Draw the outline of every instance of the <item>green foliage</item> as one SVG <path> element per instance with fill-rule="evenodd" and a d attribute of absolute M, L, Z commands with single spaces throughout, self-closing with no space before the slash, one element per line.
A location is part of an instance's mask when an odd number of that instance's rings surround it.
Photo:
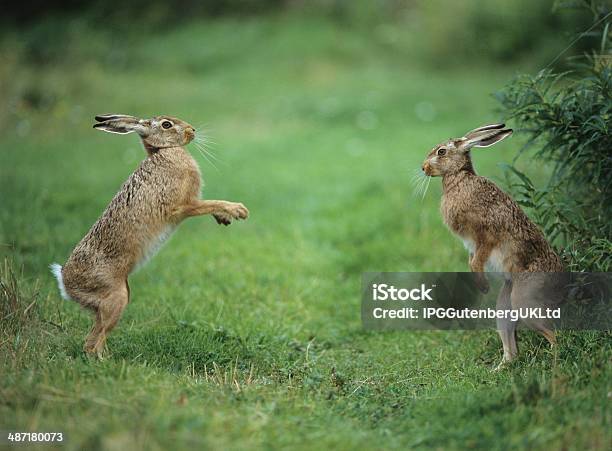
<path fill-rule="evenodd" d="M 593 57 L 588 60 L 588 67 L 578 74 L 570 73 L 554 74 L 550 71 L 543 71 L 535 76 L 522 75 L 504 89 L 498 97 L 504 108 L 506 116 L 514 120 L 528 136 L 527 144 L 517 158 L 529 149 L 535 149 L 527 156 L 550 164 L 550 176 L 543 186 L 533 183 L 528 176 L 512 166 L 507 167 L 515 177 L 512 186 L 521 204 L 530 210 L 549 238 L 565 248 L 571 268 L 576 270 L 609 271 L 612 266 L 612 128 L 612 67 L 606 59 Z"/>

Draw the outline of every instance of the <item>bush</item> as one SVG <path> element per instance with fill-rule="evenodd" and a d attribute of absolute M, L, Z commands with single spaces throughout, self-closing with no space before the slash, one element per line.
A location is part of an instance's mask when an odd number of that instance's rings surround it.
<path fill-rule="evenodd" d="M 548 238 L 562 249 L 571 270 L 610 271 L 612 266 L 612 164 L 612 67 L 609 50 L 611 42 L 609 20 L 602 20 L 609 11 L 597 7 L 600 46 L 584 59 L 574 64 L 574 71 L 556 74 L 549 70 L 542 71 L 535 76 L 521 75 L 498 94 L 505 116 L 515 122 L 528 138 L 527 143 L 516 157 L 527 155 L 551 166 L 552 170 L 544 186 L 536 186 L 529 177 L 512 165 L 506 167 L 511 189 L 543 229 Z"/>

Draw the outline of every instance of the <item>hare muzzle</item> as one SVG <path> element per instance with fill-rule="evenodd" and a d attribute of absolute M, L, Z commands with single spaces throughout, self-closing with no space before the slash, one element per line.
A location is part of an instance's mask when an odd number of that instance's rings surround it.
<path fill-rule="evenodd" d="M 191 142 L 195 137 L 196 133 L 194 128 L 190 127 L 192 128 L 187 128 L 184 133 L 184 137 L 187 143 Z"/>

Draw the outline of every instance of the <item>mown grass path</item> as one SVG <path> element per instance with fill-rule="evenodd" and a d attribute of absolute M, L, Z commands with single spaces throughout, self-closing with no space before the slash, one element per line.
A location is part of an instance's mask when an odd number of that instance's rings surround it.
<path fill-rule="evenodd" d="M 510 77 L 508 69 L 485 68 L 430 69 L 368 34 L 338 28 L 330 22 L 308 19 L 269 20 L 194 25 L 158 36 L 84 52 L 77 42 L 65 62 L 37 71 L 16 64 L 17 88 L 51 95 L 48 110 L 21 109 L 21 121 L 0 136 L 0 251 L 18 271 L 18 297 L 0 335 L 0 429 L 63 431 L 68 439 L 62 449 L 134 449 L 191 448 L 232 449 L 475 448 L 605 448 L 610 442 L 610 336 L 596 333 L 563 334 L 555 354 L 538 337 L 524 333 L 521 360 L 500 374 L 489 371 L 502 355 L 495 332 L 368 333 L 361 330 L 359 287 L 363 271 L 466 271 L 465 251 L 443 226 L 438 210 L 440 183 L 435 179 L 424 198 L 412 196 L 410 179 L 429 149 L 439 141 L 497 118 L 490 95 Z M 132 300 L 109 341 L 109 356 L 103 361 L 88 360 L 80 350 L 91 319 L 75 305 L 61 300 L 46 266 L 53 261 L 63 262 L 144 154 L 135 136 L 112 136 L 91 130 L 93 115 L 110 111 L 137 115 L 172 114 L 208 130 L 218 162 L 216 170 L 191 146 L 205 177 L 204 197 L 242 201 L 252 212 L 248 221 L 221 228 L 210 217 L 187 220 L 151 263 L 131 278 Z M 510 160 L 520 143 L 512 139 L 497 147 L 473 153 L 478 172 L 493 178 L 502 176 L 495 163 Z"/>

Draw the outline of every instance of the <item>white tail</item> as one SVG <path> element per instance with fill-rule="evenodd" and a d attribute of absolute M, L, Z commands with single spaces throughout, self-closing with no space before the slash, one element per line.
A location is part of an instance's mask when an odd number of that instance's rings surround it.
<path fill-rule="evenodd" d="M 66 300 L 71 300 L 71 299 L 67 292 L 63 281 L 62 272 L 62 266 L 56 263 L 54 263 L 49 266 L 52 273 L 57 280 L 58 285 L 62 298 Z"/>

